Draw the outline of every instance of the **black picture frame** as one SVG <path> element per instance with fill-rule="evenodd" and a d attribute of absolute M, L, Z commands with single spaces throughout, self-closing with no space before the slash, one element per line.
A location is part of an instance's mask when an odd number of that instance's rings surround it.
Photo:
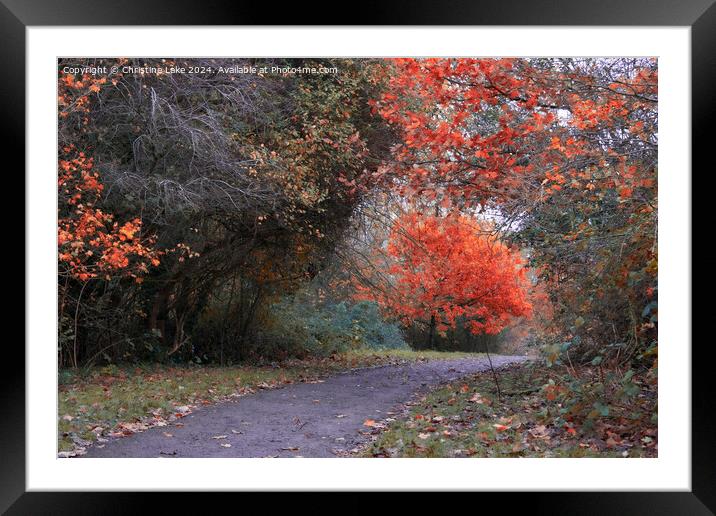
<path fill-rule="evenodd" d="M 548 2 L 523 0 L 477 1 L 461 0 L 443 3 L 422 0 L 404 1 L 365 1 L 339 15 L 334 4 L 280 4 L 215 0 L 117 0 L 100 4 L 95 0 L 0 0 L 0 59 L 4 72 L 0 85 L 5 147 L 20 159 L 17 166 L 24 167 L 25 129 L 25 66 L 26 54 L 25 31 L 28 26 L 142 25 L 292 25 L 304 20 L 309 25 L 460 25 L 691 26 L 692 104 L 692 132 L 693 168 L 705 163 L 713 144 L 707 138 L 715 111 L 712 97 L 716 84 L 716 7 L 713 0 L 607 0 L 599 2 L 587 0 L 552 0 Z M 710 341 L 692 348 L 692 492 L 512 493 L 508 495 L 510 508 L 517 501 L 529 503 L 531 513 L 571 514 L 713 514 L 716 509 L 716 455 L 711 421 L 714 405 L 709 383 L 711 364 L 707 356 Z M 0 397 L 2 405 L 0 441 L 2 463 L 0 477 L 0 510 L 12 514 L 105 514 L 142 512 L 146 507 L 146 496 L 132 493 L 53 493 L 25 492 L 25 367 L 25 352 L 14 344 L 15 357 L 6 349 L 5 358 L 18 366 L 2 368 Z M 187 495 L 172 493 L 173 505 L 186 508 Z M 485 496 L 505 498 L 503 493 L 481 493 L 480 505 L 485 508 Z M 686 348 L 690 343 L 668 343 Z"/>

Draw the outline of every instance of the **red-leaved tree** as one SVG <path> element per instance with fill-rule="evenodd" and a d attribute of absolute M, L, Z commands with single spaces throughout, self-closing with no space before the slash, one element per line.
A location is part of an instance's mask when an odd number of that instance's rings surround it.
<path fill-rule="evenodd" d="M 500 214 L 505 235 L 530 251 L 530 267 L 538 271 L 556 308 L 554 323 L 563 330 L 555 345 L 569 340 L 584 348 L 579 354 L 587 360 L 605 352 L 626 361 L 656 342 L 657 247 L 656 243 L 658 115 L 658 73 L 655 59 L 411 59 L 393 59 L 389 88 L 373 105 L 375 110 L 397 130 L 402 141 L 394 147 L 393 160 L 381 167 L 378 177 L 390 191 L 468 213 L 487 207 Z"/>
<path fill-rule="evenodd" d="M 385 274 L 365 272 L 370 277 L 356 285 L 358 299 L 377 302 L 384 311 L 407 325 L 422 321 L 429 329 L 430 346 L 435 333 L 456 327 L 458 319 L 462 319 L 473 334 L 496 334 L 508 325 L 513 318 L 528 315 L 532 309 L 527 297 L 527 280 L 520 255 L 480 228 L 475 219 L 463 215 L 429 216 L 413 212 L 404 215 L 395 221 L 385 250 L 376 250 L 387 260 Z"/>

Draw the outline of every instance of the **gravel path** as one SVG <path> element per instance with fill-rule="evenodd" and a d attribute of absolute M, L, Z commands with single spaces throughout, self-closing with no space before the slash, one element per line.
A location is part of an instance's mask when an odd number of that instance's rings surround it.
<path fill-rule="evenodd" d="M 282 388 L 267 390 L 226 402 L 200 409 L 181 419 L 182 426 L 157 427 L 131 436 L 110 441 L 103 448 L 91 447 L 85 457 L 335 457 L 365 442 L 369 438 L 358 432 L 369 430 L 362 423 L 367 419 L 382 420 L 414 394 L 436 384 L 451 381 L 472 373 L 489 370 L 487 358 L 468 358 L 452 360 L 439 360 L 399 366 L 388 366 L 356 370 L 336 375 L 318 383 L 293 384 Z M 492 358 L 495 367 L 529 360 L 521 356 L 496 356 Z"/>

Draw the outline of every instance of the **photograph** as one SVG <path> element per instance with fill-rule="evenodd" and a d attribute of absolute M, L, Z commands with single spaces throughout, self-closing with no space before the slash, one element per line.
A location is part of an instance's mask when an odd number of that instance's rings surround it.
<path fill-rule="evenodd" d="M 484 57 L 150 57 L 56 57 L 56 157 L 57 343 L 44 348 L 57 362 L 57 458 L 63 462 L 94 458 L 425 458 L 579 458 L 658 459 L 658 231 L 659 58 L 642 56 Z"/>

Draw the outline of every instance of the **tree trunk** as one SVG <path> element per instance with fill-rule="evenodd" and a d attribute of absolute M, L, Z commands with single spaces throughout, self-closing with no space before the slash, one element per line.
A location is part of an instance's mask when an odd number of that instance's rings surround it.
<path fill-rule="evenodd" d="M 486 352 L 489 364 L 497 390 L 498 400 L 502 399 L 501 398 L 501 391 L 497 375 L 492 363 L 486 339 L 485 338 L 484 343 L 485 352 Z"/>
<path fill-rule="evenodd" d="M 427 349 L 433 349 L 434 343 L 434 338 L 435 328 L 436 324 L 435 315 L 431 315 L 429 330 L 427 345 Z"/>
<path fill-rule="evenodd" d="M 262 296 L 262 289 L 260 285 L 257 287 L 257 291 L 252 301 L 245 319 L 244 320 L 240 330 L 240 336 L 239 340 L 242 349 L 240 351 L 242 354 L 245 347 L 245 343 L 247 339 L 249 329 L 256 311 L 257 307 Z"/>
<path fill-rule="evenodd" d="M 82 287 L 78 296 L 74 320 L 74 335 L 72 355 L 72 367 L 76 369 L 78 366 L 78 341 L 77 337 L 79 316 L 82 295 L 88 282 L 84 282 Z"/>
<path fill-rule="evenodd" d="M 157 293 L 150 313 L 149 324 L 150 330 L 158 330 L 162 343 L 162 344 L 166 346 L 166 331 L 165 324 L 168 304 L 169 292 L 170 294 L 172 284 L 170 282 Z"/>

